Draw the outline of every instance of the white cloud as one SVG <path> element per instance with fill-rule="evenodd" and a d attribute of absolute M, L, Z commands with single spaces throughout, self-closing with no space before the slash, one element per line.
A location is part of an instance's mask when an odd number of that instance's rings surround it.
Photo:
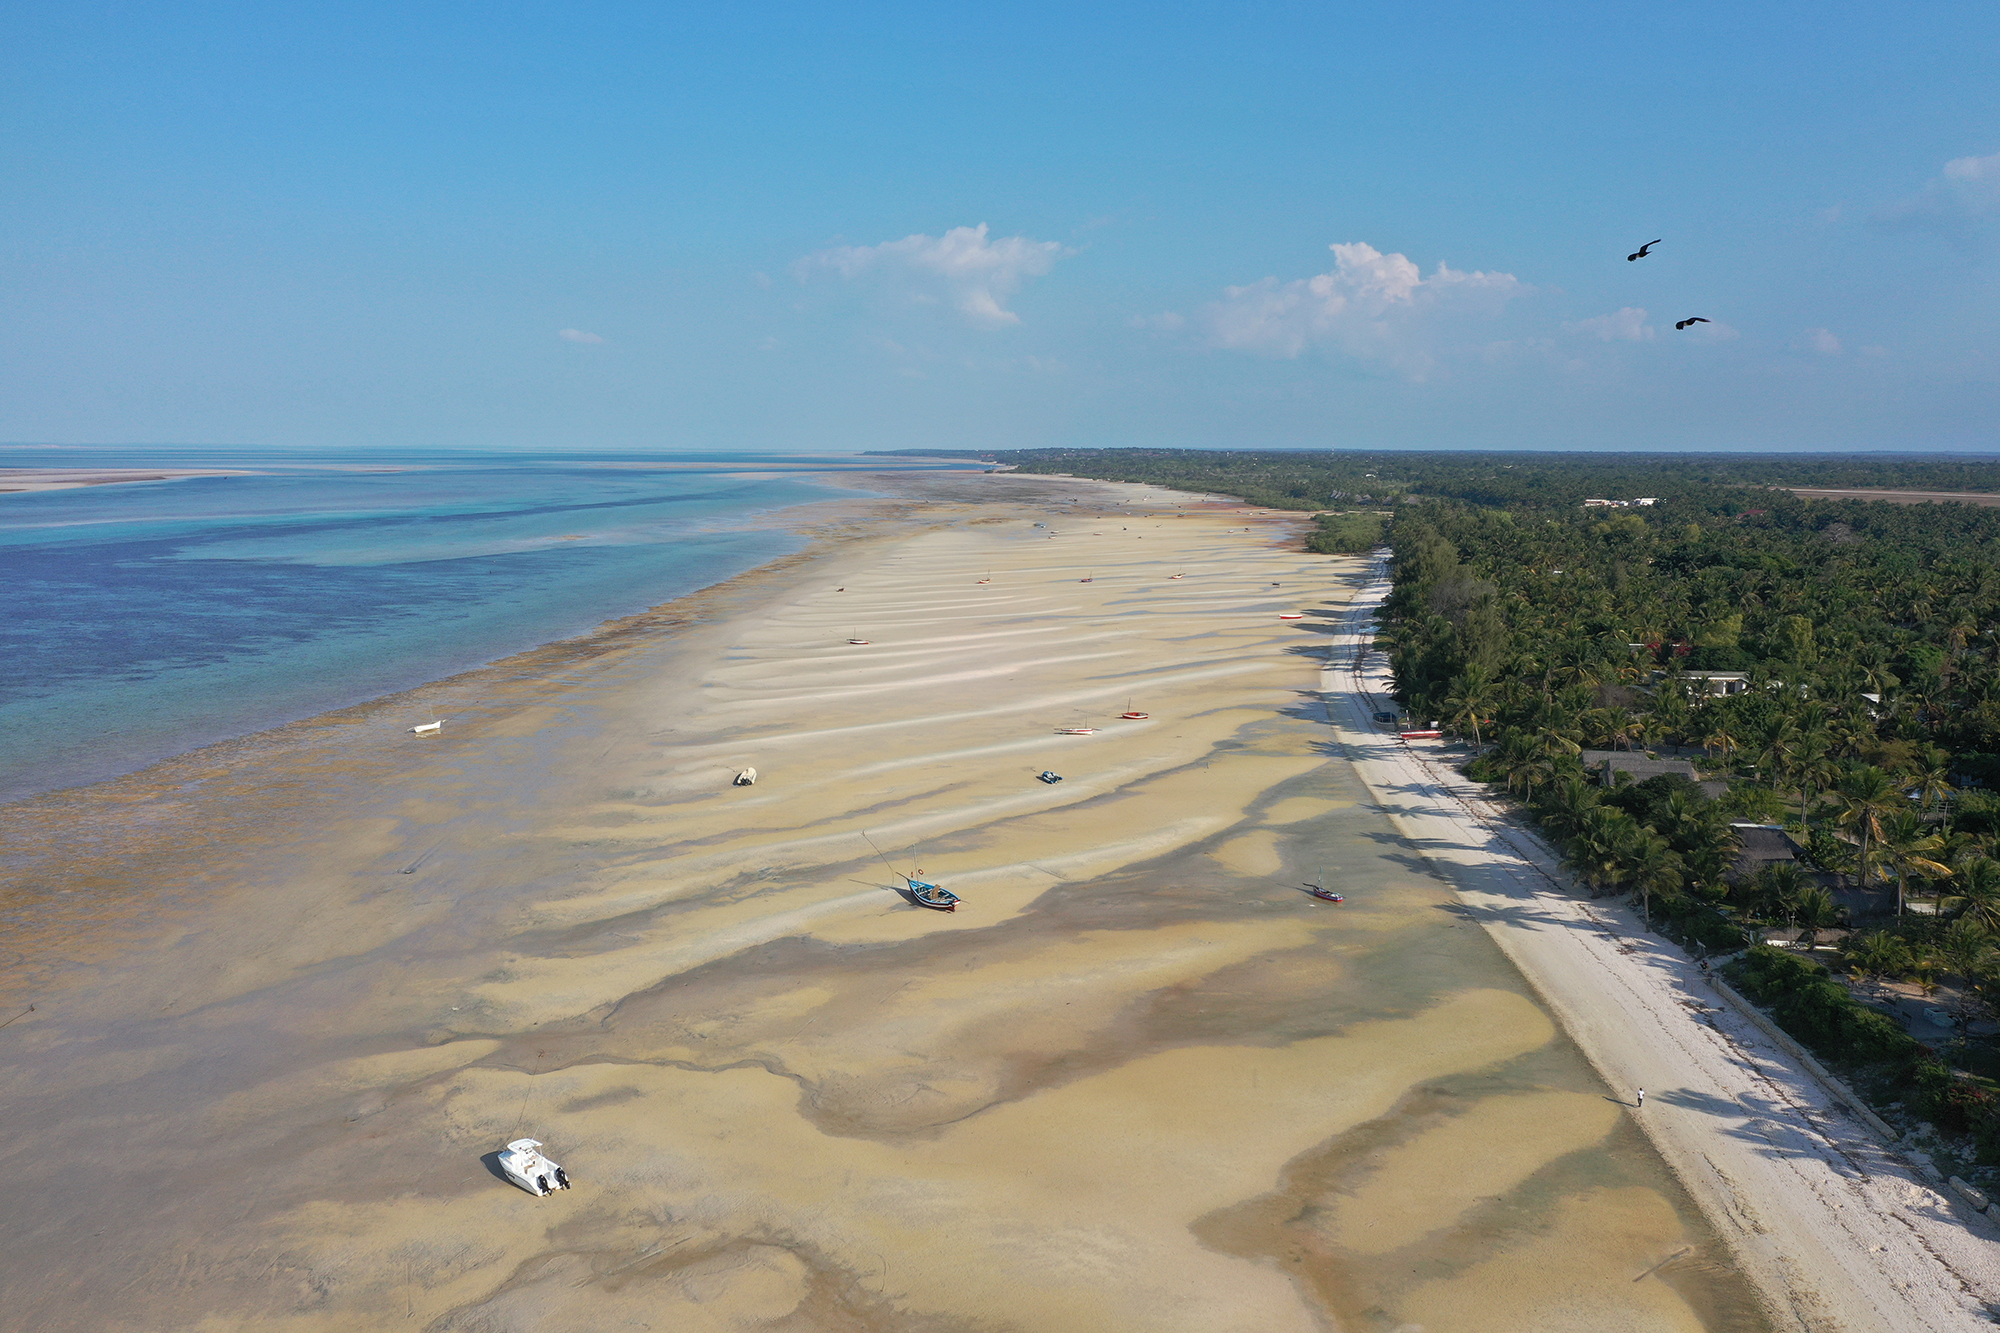
<path fill-rule="evenodd" d="M 1651 340 L 1655 335 L 1655 329 L 1646 323 L 1648 312 L 1643 308 L 1625 307 L 1609 314 L 1563 324 L 1564 331 L 1589 335 L 1606 342 Z"/>
<path fill-rule="evenodd" d="M 558 330 L 556 337 L 578 344 L 597 345 L 601 344 L 605 341 L 600 335 L 572 328 Z"/>
<path fill-rule="evenodd" d="M 1989 156 L 1955 158 L 1915 196 L 1878 211 L 1873 218 L 1878 225 L 1893 230 L 1929 231 L 1965 249 L 1981 248 L 2000 219 L 2000 152 Z"/>
<path fill-rule="evenodd" d="M 829 271 L 848 281 L 871 280 L 888 284 L 913 304 L 949 304 L 974 323 L 992 328 L 1019 323 L 1019 317 L 1005 305 L 1026 279 L 1047 273 L 1058 258 L 1070 252 L 1060 244 L 1016 236 L 989 240 L 986 223 L 974 227 L 955 227 L 939 237 L 917 234 L 872 246 L 837 246 L 803 258 L 794 265 L 794 274 L 803 282 Z"/>
<path fill-rule="evenodd" d="M 1127 321 L 1127 326 L 1136 329 L 1151 330 L 1157 332 L 1176 332 L 1186 325 L 1186 319 L 1176 312 L 1166 311 L 1151 316 L 1133 315 Z"/>
<path fill-rule="evenodd" d="M 1838 336 L 1824 328 L 1813 328 L 1805 331 L 1802 336 L 1802 343 L 1808 349 L 1821 354 L 1831 356 L 1840 355 L 1843 346 Z"/>
<path fill-rule="evenodd" d="M 1210 334 L 1216 345 L 1293 359 L 1310 347 L 1384 365 L 1412 379 L 1423 379 L 1434 367 L 1437 355 L 1450 346 L 1472 341 L 1470 323 L 1497 315 L 1508 300 L 1531 289 L 1510 274 L 1455 271 L 1442 264 L 1426 279 L 1413 261 L 1399 253 L 1383 254 L 1365 242 L 1332 244 L 1336 267 L 1314 277 L 1281 282 L 1274 277 L 1230 289 L 1206 311 Z"/>

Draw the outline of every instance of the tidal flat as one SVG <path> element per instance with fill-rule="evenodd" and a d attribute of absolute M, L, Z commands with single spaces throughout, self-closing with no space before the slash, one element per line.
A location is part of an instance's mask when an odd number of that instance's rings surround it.
<path fill-rule="evenodd" d="M 1358 564 L 1299 552 L 1284 521 L 1148 488 L 1048 479 L 969 477 L 925 482 L 920 503 L 822 532 L 804 554 L 613 630 L 302 725 L 293 738 L 198 755 L 116 782 L 9 807 L 14 937 L 3 995 L 38 1010 L 3 1033 L 18 1208 L 0 1222 L 0 1326 L 313 1330 L 675 1327 L 684 1330 L 1760 1330 L 1769 1326 L 1703 1219 L 1515 970 L 1387 821 L 1332 741 L 1316 690 L 1330 628 L 1360 576 Z M 496 1177 L 491 1154 L 521 1133 L 543 1140 L 577 1187 L 539 1201 Z M 913 907 L 898 875 L 918 869 L 965 899 L 950 915 Z M 1310 880 L 1346 894 L 1337 906 L 1303 892 Z M 443 716 L 435 744 L 406 729 Z"/>

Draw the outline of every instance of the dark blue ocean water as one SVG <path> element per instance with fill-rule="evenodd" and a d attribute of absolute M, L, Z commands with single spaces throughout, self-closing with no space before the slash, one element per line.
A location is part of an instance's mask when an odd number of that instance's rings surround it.
<path fill-rule="evenodd" d="M 561 638 L 711 584 L 798 548 L 799 538 L 755 523 L 782 508 L 854 494 L 767 469 L 808 460 L 740 455 L 553 455 L 366 451 L 311 456 L 248 451 L 0 448 L 0 467 L 244 468 L 258 474 L 0 495 L 0 801 L 131 771 L 161 757 L 395 691 Z M 867 467 L 860 459 L 827 457 L 827 469 Z"/>

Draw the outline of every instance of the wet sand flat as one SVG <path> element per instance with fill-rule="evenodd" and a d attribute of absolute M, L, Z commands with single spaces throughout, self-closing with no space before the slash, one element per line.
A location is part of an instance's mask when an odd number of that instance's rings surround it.
<path fill-rule="evenodd" d="M 591 652 L 548 653 L 345 718 L 340 749 L 249 750 L 182 788 L 154 777 L 11 812 L 26 842 L 6 911 L 25 924 L 4 994 L 38 1010 L 3 1031 L 15 1207 L 0 1222 L 0 1327 L 860 1330 L 1766 1328 L 1698 1214 L 1516 973 L 1390 825 L 1331 740 L 1316 688 L 1335 619 L 1362 575 L 1359 564 L 1300 553 L 1283 524 L 1145 488 L 998 476 L 931 483 L 927 500 Z M 543 1139 L 577 1188 L 539 1201 L 496 1178 L 489 1155 L 519 1133 Z M 919 909 L 887 861 L 960 893 L 957 913 Z M 108 813 L 86 856 L 50 851 L 94 807 Z M 433 742 L 403 732 L 443 700 L 460 708 Z M 1348 902 L 1319 903 L 1301 885 L 1322 875 Z"/>

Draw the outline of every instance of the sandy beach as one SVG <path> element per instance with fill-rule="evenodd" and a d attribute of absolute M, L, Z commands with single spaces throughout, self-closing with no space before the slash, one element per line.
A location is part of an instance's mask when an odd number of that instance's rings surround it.
<path fill-rule="evenodd" d="M 200 477 L 224 477 L 247 475 L 240 470 L 208 469 L 9 468 L 0 466 L 0 494 L 72 489 L 83 487 L 169 481 Z"/>
<path fill-rule="evenodd" d="M 1386 658 L 1371 648 L 1370 610 L 1388 591 L 1386 569 L 1350 610 L 1348 633 L 1327 670 L 1328 714 L 1358 770 L 1397 825 L 1456 886 L 1469 914 L 1495 938 L 1613 1087 L 1651 1092 L 1636 1121 L 1717 1226 L 1780 1327 L 1804 1330 L 1968 1330 L 1990 1326 L 2000 1308 L 2000 1221 L 1973 1211 L 1938 1178 L 1888 1145 L 1841 1094 L 1763 1032 L 1672 943 L 1646 929 L 1622 901 L 1589 901 L 1560 868 L 1559 857 L 1454 766 L 1437 742 L 1400 742 L 1368 721 L 1392 688 Z"/>
<path fill-rule="evenodd" d="M 1771 1326 L 1734 1256 L 1552 1013 L 1370 795 L 1325 718 L 1321 674 L 1367 564 L 1303 553 L 1290 520 L 1132 485 L 975 475 L 920 480 L 823 528 L 810 551 L 584 640 L 85 789 L 10 806 L 3 1047 L 13 1205 L 0 1220 L 0 1328 L 133 1329 L 1228 1330 L 1754 1330 Z M 577 1187 L 539 1200 L 498 1179 L 491 1155 L 518 1134 L 543 1139 Z M 950 915 L 913 906 L 894 871 L 917 871 L 963 897 Z M 1328 905 L 1301 888 L 1320 877 L 1349 900 Z"/>

